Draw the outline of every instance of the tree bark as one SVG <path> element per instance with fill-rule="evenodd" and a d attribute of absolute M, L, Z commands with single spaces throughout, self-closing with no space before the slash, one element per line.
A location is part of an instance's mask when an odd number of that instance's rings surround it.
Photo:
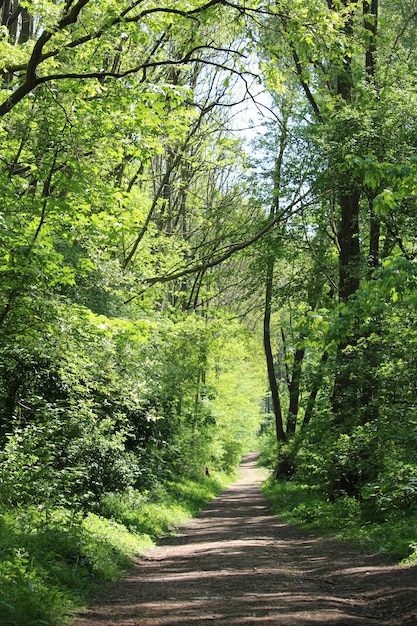
<path fill-rule="evenodd" d="M 341 194 L 340 199 L 341 216 L 340 227 L 338 237 L 340 250 L 339 255 L 339 298 L 340 302 L 346 303 L 351 295 L 358 289 L 360 281 L 360 255 L 359 222 L 359 208 L 360 192 L 356 191 Z"/>
<path fill-rule="evenodd" d="M 304 415 L 303 428 L 306 427 L 311 420 L 316 400 L 322 381 L 324 372 L 324 368 L 329 356 L 327 351 L 324 351 L 321 358 L 319 365 L 315 373 L 313 380 Z"/>
<path fill-rule="evenodd" d="M 271 333 L 270 328 L 272 301 L 273 273 L 274 273 L 274 257 L 270 255 L 267 262 L 267 268 L 264 317 L 263 332 L 264 348 L 266 359 L 268 378 L 275 418 L 276 436 L 278 442 L 285 442 L 286 438 L 283 426 L 282 414 L 282 410 L 278 385 L 275 372 L 274 361 L 271 343 Z"/>
<path fill-rule="evenodd" d="M 299 408 L 300 386 L 302 374 L 302 364 L 306 348 L 302 347 L 296 349 L 294 356 L 294 361 L 290 372 L 288 365 L 286 363 L 286 377 L 289 396 L 289 403 L 286 426 L 286 435 L 292 435 L 295 433 Z M 282 327 L 281 333 L 285 356 L 287 355 L 286 344 L 286 339 L 284 330 Z"/>
<path fill-rule="evenodd" d="M 300 388 L 302 373 L 302 364 L 305 352 L 305 348 L 299 348 L 295 350 L 294 361 L 289 387 L 289 406 L 287 420 L 287 425 L 286 429 L 287 435 L 291 435 L 295 433 L 299 408 Z"/>

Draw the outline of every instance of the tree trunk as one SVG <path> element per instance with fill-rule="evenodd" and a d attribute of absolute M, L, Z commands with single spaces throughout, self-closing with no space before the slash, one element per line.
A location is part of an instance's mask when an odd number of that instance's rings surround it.
<path fill-rule="evenodd" d="M 294 355 L 294 362 L 292 366 L 291 373 L 287 364 L 286 365 L 286 377 L 289 396 L 289 404 L 286 427 L 286 435 L 292 435 L 295 433 L 297 421 L 299 406 L 300 387 L 302 371 L 302 364 L 305 352 L 305 347 L 297 348 Z M 281 328 L 282 339 L 285 358 L 287 354 L 285 333 L 283 328 Z"/>
<path fill-rule="evenodd" d="M 294 365 L 293 363 L 291 378 L 289 384 L 289 405 L 286 431 L 287 435 L 291 435 L 295 433 L 299 408 L 300 387 L 302 372 L 302 363 L 304 358 L 305 350 L 304 348 L 299 348 L 295 351 L 294 360 Z"/>
<path fill-rule="evenodd" d="M 358 288 L 360 280 L 359 212 L 359 192 L 355 192 L 342 195 L 340 199 L 341 213 L 341 221 L 339 235 L 339 302 L 345 305 Z M 349 336 L 341 340 L 337 348 L 336 361 L 336 369 L 332 397 L 332 404 L 334 423 L 341 425 L 345 424 L 348 415 L 354 415 L 357 410 L 358 394 L 357 382 L 352 374 L 355 363 L 354 349 L 348 349 L 348 345 L 354 347 L 357 341 L 357 337 L 353 328 Z"/>
<path fill-rule="evenodd" d="M 313 412 L 317 396 L 320 389 L 323 377 L 324 371 L 324 367 L 327 362 L 328 358 L 328 353 L 326 350 L 322 355 L 319 365 L 315 373 L 313 380 L 304 415 L 303 425 L 303 429 L 309 423 L 312 417 Z"/>
<path fill-rule="evenodd" d="M 339 256 L 339 300 L 344 303 L 348 302 L 349 297 L 355 293 L 359 286 L 360 280 L 360 252 L 359 229 L 359 204 L 360 196 L 359 191 L 354 191 L 340 196 L 341 217 L 340 228 L 338 237 L 340 249 Z"/>
<path fill-rule="evenodd" d="M 359 334 L 358 321 L 354 320 L 347 336 L 343 338 L 338 347 L 336 358 L 336 370 L 332 398 L 333 417 L 337 432 L 351 432 L 355 426 L 377 418 L 378 408 L 375 403 L 376 382 L 373 368 L 377 362 L 375 348 L 372 344 L 363 346 L 358 343 Z M 352 173 L 347 193 L 342 193 L 340 201 L 341 213 L 341 220 L 339 238 L 340 249 L 339 262 L 339 302 L 345 305 L 359 287 L 361 274 L 359 217 L 360 199 L 359 186 Z M 369 34 L 368 44 L 365 54 L 365 65 L 366 79 L 371 89 L 374 85 L 378 0 L 366 0 L 362 3 L 364 26 Z M 342 482 L 344 490 L 353 495 L 358 495 L 361 482 L 372 479 L 354 471 L 351 475 L 345 476 L 333 467 L 329 477 L 329 499 L 335 498 L 336 487 Z M 377 265 L 379 258 L 379 249 L 380 227 L 378 217 L 374 214 L 371 198 L 369 202 L 370 216 L 368 276 Z M 347 103 L 351 102 L 351 88 L 344 87 L 340 94 Z"/>
<path fill-rule="evenodd" d="M 369 251 L 368 266 L 369 274 L 372 275 L 373 270 L 377 268 L 379 264 L 379 260 L 380 228 L 380 220 L 379 216 L 375 214 L 373 207 L 373 203 L 370 199 L 370 221 L 369 230 L 370 234 L 369 239 Z"/>
<path fill-rule="evenodd" d="M 360 193 L 352 173 L 347 175 L 347 180 L 340 181 L 339 186 L 340 222 L 338 235 L 339 253 L 339 302 L 346 305 L 359 286 L 360 280 L 360 250 L 359 227 Z M 343 338 L 337 347 L 335 376 L 331 402 L 335 424 L 344 425 L 347 420 L 347 415 L 354 415 L 357 402 L 356 383 L 352 376 L 352 365 L 354 361 L 353 351 L 346 348 L 350 345 L 355 345 L 357 338 L 352 330 L 350 337 Z M 337 81 L 337 91 L 343 102 L 351 103 L 353 81 L 351 63 L 351 58 L 346 56 Z M 344 29 L 345 33 L 348 37 L 352 32 L 352 16 L 346 23 Z M 347 8 L 351 0 L 344 0 L 343 3 Z"/>
<path fill-rule="evenodd" d="M 264 320 L 263 332 L 264 348 L 266 358 L 267 370 L 272 402 L 274 411 L 277 442 L 285 442 L 286 438 L 283 426 L 282 414 L 282 410 L 278 385 L 275 373 L 274 361 L 271 343 L 271 335 L 270 326 L 272 302 L 273 272 L 274 274 L 274 260 L 273 256 L 269 256 L 267 263 L 267 269 L 265 299 Z"/>

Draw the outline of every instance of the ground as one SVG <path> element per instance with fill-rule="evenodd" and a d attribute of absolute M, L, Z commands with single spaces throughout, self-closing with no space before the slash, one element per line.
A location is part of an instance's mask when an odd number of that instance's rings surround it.
<path fill-rule="evenodd" d="M 368 555 L 343 543 L 292 527 L 271 514 L 267 504 L 259 489 L 264 474 L 255 465 L 255 455 L 248 455 L 241 466 L 241 479 L 210 504 L 199 517 L 179 529 L 177 534 L 162 541 L 159 546 L 136 560 L 134 569 L 121 581 L 113 585 L 86 610 L 79 613 L 73 626 L 173 626 L 304 625 L 314 624 L 335 625 L 417 625 L 417 567 L 397 567 L 385 561 L 378 555 Z"/>

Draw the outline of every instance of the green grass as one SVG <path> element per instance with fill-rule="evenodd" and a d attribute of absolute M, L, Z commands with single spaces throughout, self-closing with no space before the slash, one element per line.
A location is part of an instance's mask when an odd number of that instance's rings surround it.
<path fill-rule="evenodd" d="M 231 479 L 217 473 L 215 478 L 207 477 L 202 477 L 198 482 L 185 478 L 178 481 L 171 481 L 159 486 L 157 490 L 143 494 L 133 489 L 126 492 L 121 498 L 119 494 L 110 494 L 104 497 L 101 506 L 101 512 L 106 518 L 110 518 L 122 524 L 132 532 L 147 536 L 153 540 L 162 535 L 172 531 L 175 527 L 197 514 L 211 500 L 222 491 Z"/>
<path fill-rule="evenodd" d="M 162 534 L 172 532 L 174 528 L 199 512 L 209 501 L 223 490 L 231 479 L 220 474 L 195 481 L 184 479 L 167 483 L 151 493 L 142 494 L 134 490 L 121 494 L 110 494 L 103 498 L 100 514 L 79 515 L 66 509 L 42 509 L 35 507 L 22 507 L 11 510 L 0 509 L 0 626 L 52 626 L 66 624 L 72 611 L 84 604 L 89 594 L 106 581 L 118 578 L 131 567 L 131 557 L 151 547 Z"/>
<path fill-rule="evenodd" d="M 378 552 L 397 562 L 409 563 L 417 561 L 417 510 L 412 508 L 406 511 L 392 510 L 384 520 L 369 521 L 363 513 L 360 501 L 351 497 L 342 497 L 333 502 L 329 502 L 325 495 L 314 487 L 292 481 L 284 482 L 278 481 L 271 477 L 264 484 L 262 488 L 264 494 L 271 504 L 273 512 L 289 523 L 311 529 L 317 529 L 320 533 L 353 542 L 370 552 Z"/>

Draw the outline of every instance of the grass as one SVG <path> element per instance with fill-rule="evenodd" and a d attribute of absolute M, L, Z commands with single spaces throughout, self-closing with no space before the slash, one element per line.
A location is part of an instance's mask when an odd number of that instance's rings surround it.
<path fill-rule="evenodd" d="M 158 487 L 153 493 L 141 493 L 133 489 L 123 494 L 109 494 L 103 499 L 99 515 L 90 513 L 85 516 L 63 508 L 20 507 L 12 510 L 0 509 L 0 626 L 53 626 L 66 624 L 73 609 L 83 606 L 89 594 L 106 581 L 120 578 L 131 566 L 131 557 L 150 548 L 161 535 L 172 531 L 178 525 L 198 513 L 208 502 L 225 488 L 231 478 L 219 474 L 212 477 L 203 477 L 199 480 L 180 479 Z"/>
<path fill-rule="evenodd" d="M 351 497 L 342 497 L 333 502 L 329 502 L 325 495 L 315 487 L 291 481 L 285 482 L 278 481 L 271 477 L 262 485 L 263 492 L 271 504 L 273 512 L 289 523 L 311 529 L 316 529 L 323 534 L 354 542 L 370 552 L 378 552 L 397 562 L 406 563 L 417 563 L 417 508 L 411 508 L 406 511 L 395 510 L 389 511 L 383 520 L 369 521 L 358 500 Z"/>
<path fill-rule="evenodd" d="M 132 489 L 126 492 L 122 500 L 118 494 L 110 494 L 104 497 L 101 506 L 101 511 L 106 518 L 110 518 L 122 524 L 133 533 L 149 537 L 152 541 L 164 534 L 171 532 L 174 528 L 188 519 L 198 514 L 206 504 L 222 491 L 231 479 L 218 473 L 215 478 L 209 477 L 203 477 L 198 481 L 187 479 L 167 482 L 152 493 L 140 493 Z"/>

